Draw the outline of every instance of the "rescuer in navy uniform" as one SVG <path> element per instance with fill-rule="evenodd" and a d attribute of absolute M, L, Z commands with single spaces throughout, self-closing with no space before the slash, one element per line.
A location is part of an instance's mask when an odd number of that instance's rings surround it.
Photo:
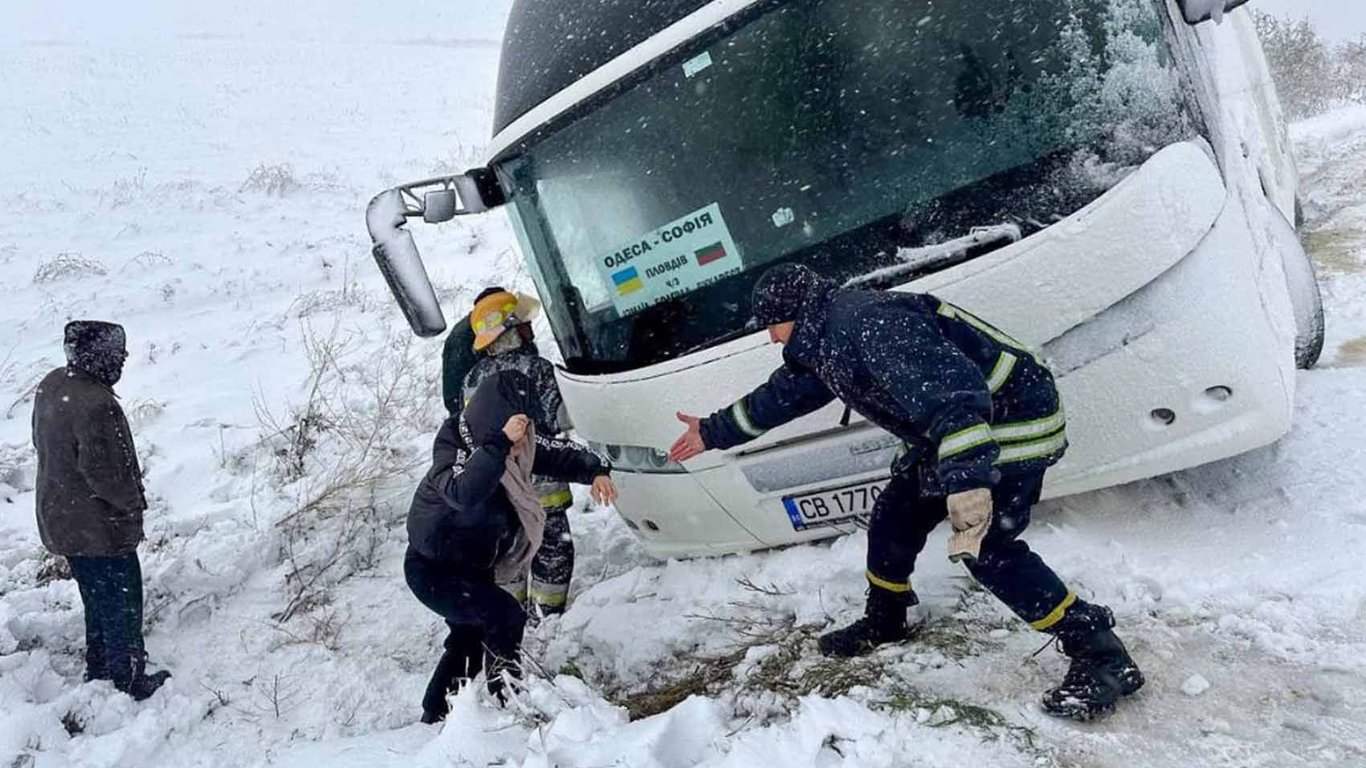
<path fill-rule="evenodd" d="M 771 268 L 757 283 L 753 298 L 754 316 L 784 348 L 783 363 L 768 381 L 728 407 L 702 419 L 679 413 L 688 430 L 671 447 L 670 458 L 681 462 L 707 450 L 732 448 L 840 398 L 848 407 L 905 442 L 885 490 L 876 501 L 868 529 L 868 598 L 864 617 L 819 639 L 820 652 L 828 656 L 854 656 L 908 637 L 906 609 L 918 602 L 908 578 L 931 530 L 947 516 L 952 523 L 949 558 L 964 563 L 975 578 L 1033 628 L 1054 635 L 1072 664 L 1062 684 L 1043 695 L 1043 706 L 1052 714 L 1086 720 L 1110 711 L 1120 697 L 1138 691 L 1144 678 L 1113 631 L 1114 619 L 1109 608 L 1080 600 L 1020 537 L 1029 521 L 1031 507 L 1039 500 L 1044 472 L 1061 457 L 1067 445 L 1061 402 L 1049 370 L 1023 345 L 964 310 L 926 294 L 843 289 L 804 266 L 788 264 Z"/>

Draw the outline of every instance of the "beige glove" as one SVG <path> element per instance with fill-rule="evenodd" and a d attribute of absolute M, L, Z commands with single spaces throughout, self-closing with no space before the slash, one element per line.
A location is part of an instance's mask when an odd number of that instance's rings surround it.
<path fill-rule="evenodd" d="M 949 516 L 953 531 L 948 543 L 948 556 L 951 561 L 958 562 L 966 558 L 973 560 L 978 558 L 982 542 L 990 528 L 992 511 L 992 497 L 989 489 L 980 488 L 949 495 L 947 501 Z"/>

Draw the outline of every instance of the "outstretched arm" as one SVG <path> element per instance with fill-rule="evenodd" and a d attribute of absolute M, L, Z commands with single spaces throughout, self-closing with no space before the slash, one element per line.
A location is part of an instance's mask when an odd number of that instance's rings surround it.
<path fill-rule="evenodd" d="M 769 380 L 729 406 L 702 420 L 679 412 L 678 417 L 688 428 L 670 449 L 670 459 L 682 462 L 709 449 L 725 449 L 747 442 L 776 427 L 819 409 L 835 398 L 831 392 L 814 372 L 787 362 L 771 375 Z"/>

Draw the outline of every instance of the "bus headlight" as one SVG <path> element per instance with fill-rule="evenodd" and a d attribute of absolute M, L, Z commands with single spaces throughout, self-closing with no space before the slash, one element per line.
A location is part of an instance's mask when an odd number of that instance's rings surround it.
<path fill-rule="evenodd" d="M 681 464 L 669 460 L 667 451 L 661 449 L 641 446 L 610 444 L 589 441 L 589 446 L 594 450 L 607 456 L 612 462 L 614 470 L 625 472 L 652 474 L 668 474 L 683 473 L 687 471 Z"/>

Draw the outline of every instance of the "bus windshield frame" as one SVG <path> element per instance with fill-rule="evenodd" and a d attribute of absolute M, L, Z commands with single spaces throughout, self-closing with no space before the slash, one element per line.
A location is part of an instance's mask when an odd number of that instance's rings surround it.
<path fill-rule="evenodd" d="M 508 194 L 513 224 L 569 371 L 584 374 L 627 371 L 665 361 L 750 333 L 750 292 L 765 268 L 795 260 L 842 282 L 905 263 L 908 254 L 989 227 L 1016 226 L 1026 238 L 1094 201 L 1159 149 L 1204 133 L 1196 102 L 1171 49 L 1171 20 L 1162 0 L 1004 0 L 951 6 L 929 0 L 797 0 L 760 5 L 661 59 L 493 166 Z"/>

